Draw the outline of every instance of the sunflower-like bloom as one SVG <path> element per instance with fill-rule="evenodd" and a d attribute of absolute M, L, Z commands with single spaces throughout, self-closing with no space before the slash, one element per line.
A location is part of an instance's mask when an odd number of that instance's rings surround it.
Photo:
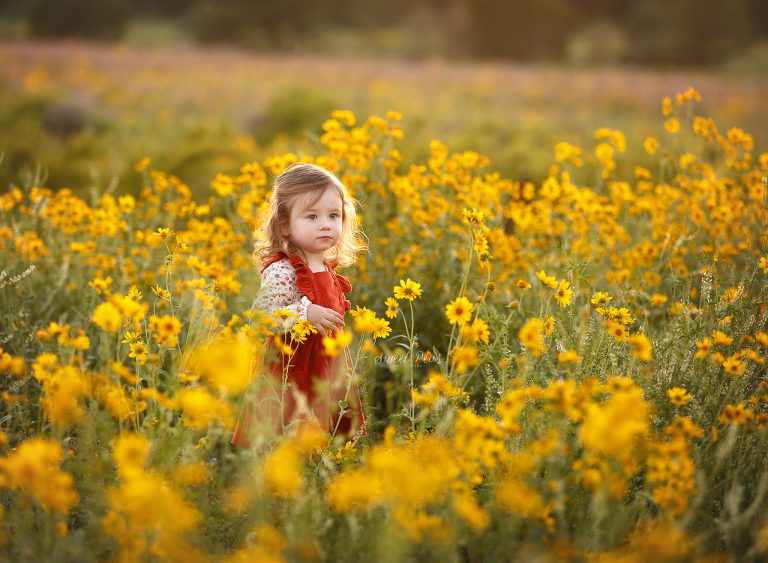
<path fill-rule="evenodd" d="M 412 301 L 421 296 L 422 292 L 420 283 L 414 282 L 409 278 L 405 281 L 401 279 L 399 285 L 393 288 L 394 296 L 397 299 L 405 299 Z"/>
<path fill-rule="evenodd" d="M 471 302 L 465 297 L 459 297 L 446 305 L 446 316 L 451 324 L 457 324 L 460 326 L 470 321 L 471 317 L 471 313 L 473 306 Z"/>

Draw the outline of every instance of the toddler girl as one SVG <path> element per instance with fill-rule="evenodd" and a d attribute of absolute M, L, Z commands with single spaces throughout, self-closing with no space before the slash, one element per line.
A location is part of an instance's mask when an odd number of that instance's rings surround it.
<path fill-rule="evenodd" d="M 297 420 L 313 420 L 326 432 L 342 435 L 366 433 L 358 387 L 347 379 L 345 367 L 352 367 L 348 350 L 334 357 L 325 356 L 322 341 L 323 336 L 342 329 L 350 303 L 343 294 L 351 291 L 351 285 L 347 278 L 335 273 L 336 266 L 353 264 L 357 251 L 364 249 L 362 235 L 357 227 L 355 206 L 344 185 L 330 172 L 316 165 L 298 163 L 287 168 L 274 182 L 269 217 L 264 226 L 263 241 L 254 253 L 261 268 L 262 283 L 253 305 L 267 315 L 286 309 L 295 315 L 284 318 L 277 331 L 284 334 L 283 339 L 294 351 L 288 355 L 270 338 L 265 351 L 265 364 L 274 358 L 270 366 L 262 366 L 261 372 L 266 375 L 255 400 L 245 402 L 231 443 L 245 447 L 249 446 L 249 433 L 255 435 L 262 430 L 283 433 L 291 422 Z M 300 343 L 292 341 L 289 331 L 297 319 L 307 321 L 318 330 Z M 283 393 L 283 381 L 289 384 Z M 340 404 L 346 407 L 343 413 Z"/>

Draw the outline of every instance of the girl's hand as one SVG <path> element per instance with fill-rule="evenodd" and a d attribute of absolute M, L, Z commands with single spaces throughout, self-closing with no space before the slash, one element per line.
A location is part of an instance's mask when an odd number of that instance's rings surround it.
<path fill-rule="evenodd" d="M 343 327 L 344 323 L 343 316 L 334 310 L 314 304 L 310 304 L 307 308 L 307 321 L 315 327 L 322 336 L 326 335 L 328 331 L 333 331 Z"/>

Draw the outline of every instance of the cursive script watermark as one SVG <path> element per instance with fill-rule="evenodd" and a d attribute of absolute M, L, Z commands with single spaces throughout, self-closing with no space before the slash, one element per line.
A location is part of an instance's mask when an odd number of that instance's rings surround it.
<path fill-rule="evenodd" d="M 374 363 L 378 365 L 382 364 L 393 365 L 403 364 L 409 362 L 410 358 L 407 353 L 397 354 L 389 354 L 381 353 L 374 357 Z M 432 362 L 437 363 L 437 358 L 432 355 L 429 351 L 416 351 L 413 356 L 413 363 L 417 365 L 420 364 L 426 364 Z"/>

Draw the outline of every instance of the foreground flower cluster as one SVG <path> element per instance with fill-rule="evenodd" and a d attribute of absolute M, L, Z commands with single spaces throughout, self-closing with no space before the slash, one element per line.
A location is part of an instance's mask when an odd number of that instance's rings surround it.
<path fill-rule="evenodd" d="M 756 558 L 768 549 L 766 460 L 768 400 L 765 359 L 768 354 L 766 181 L 768 153 L 756 154 L 750 134 L 735 128 L 720 132 L 712 120 L 694 116 L 699 93 L 692 89 L 663 101 L 659 138 L 626 139 L 619 130 L 599 129 L 592 149 L 559 142 L 549 176 L 540 184 L 501 178 L 482 154 L 456 153 L 434 140 L 427 163 L 406 163 L 396 146 L 403 134 L 396 111 L 360 123 L 350 111 L 336 111 L 323 125 L 320 155 L 280 154 L 213 178 L 209 200 L 198 203 L 180 178 L 151 168 L 148 157 L 135 166 L 145 183 L 137 195 L 103 195 L 90 203 L 65 190 L 21 185 L 0 196 L 3 336 L 0 352 L 3 415 L 0 436 L 0 541 L 12 557 L 190 560 L 354 560 L 365 559 L 506 560 L 521 554 L 555 560 L 625 558 L 630 552 L 683 560 L 717 554 Z M 249 310 L 258 278 L 249 256 L 253 233 L 259 230 L 272 178 L 296 160 L 312 161 L 337 173 L 358 200 L 371 251 L 348 272 L 355 288 L 348 330 L 324 338 L 326 355 L 350 347 L 370 434 L 354 443 L 295 424 L 284 438 L 266 435 L 254 451 L 231 447 L 229 441 L 241 401 L 261 383 L 253 374 L 269 337 L 289 356 L 292 345 L 272 332 L 288 313 L 265 315 Z M 631 142 L 644 146 L 644 160 L 628 163 L 621 155 Z M 291 335 L 297 343 L 315 328 L 296 322 Z M 285 386 L 268 400 L 282 401 L 291 388 Z"/>

